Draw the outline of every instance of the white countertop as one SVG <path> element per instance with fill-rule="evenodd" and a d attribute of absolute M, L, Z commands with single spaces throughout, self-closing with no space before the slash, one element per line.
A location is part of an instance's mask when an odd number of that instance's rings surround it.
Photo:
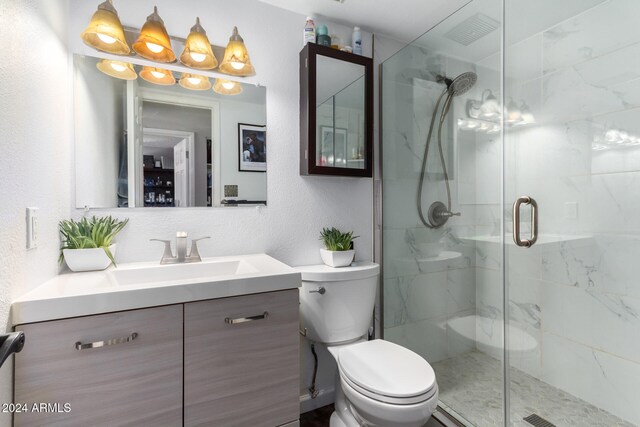
<path fill-rule="evenodd" d="M 194 266 L 205 264 L 239 262 L 243 265 L 233 274 L 221 274 L 210 277 L 184 280 L 170 279 L 137 284 L 119 283 L 115 276 L 117 272 L 159 267 L 159 262 L 119 264 L 117 268 L 111 267 L 105 271 L 61 274 L 51 279 L 14 301 L 11 308 L 12 323 L 14 325 L 157 306 L 296 288 L 301 286 L 301 274 L 283 263 L 265 254 L 249 255 L 208 258 L 204 258 L 202 263 L 187 264 Z M 170 277 L 177 268 L 185 268 L 186 263 L 160 266 L 161 272 L 167 272 L 166 277 Z"/>

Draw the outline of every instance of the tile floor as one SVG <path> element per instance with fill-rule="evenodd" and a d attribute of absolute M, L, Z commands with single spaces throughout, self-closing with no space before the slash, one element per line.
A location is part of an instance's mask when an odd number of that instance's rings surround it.
<path fill-rule="evenodd" d="M 494 427 L 502 425 L 502 374 L 501 362 L 481 352 L 474 351 L 454 357 L 433 364 L 440 390 L 440 400 L 476 427 Z M 532 427 L 522 418 L 535 413 L 559 427 L 569 426 L 592 427 L 633 427 L 633 425 L 563 391 L 549 385 L 517 369 L 512 368 L 510 389 L 511 425 L 519 427 Z"/>

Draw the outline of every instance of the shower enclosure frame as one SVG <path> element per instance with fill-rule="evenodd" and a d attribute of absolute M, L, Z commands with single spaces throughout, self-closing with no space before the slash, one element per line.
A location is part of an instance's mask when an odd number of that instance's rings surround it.
<path fill-rule="evenodd" d="M 433 366 L 440 386 L 441 406 L 467 425 L 526 425 L 546 419 L 555 424 L 640 426 L 640 408 L 635 404 L 640 382 L 640 354 L 637 340 L 640 329 L 640 218 L 637 214 L 640 176 L 640 66 L 634 59 L 640 51 L 640 36 L 634 29 L 640 6 L 635 0 L 541 0 L 535 4 L 521 0 L 473 0 L 379 65 L 377 166 L 374 190 L 374 255 L 382 270 L 376 335 L 417 352 Z M 437 75 L 455 76 L 470 70 L 480 77 L 473 91 L 455 102 L 446 121 L 453 130 L 442 135 L 455 175 L 452 182 L 452 210 L 463 212 L 441 231 L 424 228 L 416 210 L 416 191 L 430 117 L 443 87 L 439 85 Z M 433 200 L 444 200 L 443 179 L 435 150 L 430 153 L 424 197 L 425 210 Z M 466 44 L 455 38 L 483 23 L 490 28 Z"/>

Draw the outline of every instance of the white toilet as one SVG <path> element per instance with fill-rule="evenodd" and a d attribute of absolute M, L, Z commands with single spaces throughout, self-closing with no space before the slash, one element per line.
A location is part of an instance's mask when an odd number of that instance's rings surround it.
<path fill-rule="evenodd" d="M 300 307 L 302 327 L 307 330 L 307 338 L 315 342 L 324 343 L 337 362 L 338 368 L 335 409 L 330 421 L 330 427 L 352 427 L 365 426 L 388 427 L 422 427 L 438 405 L 438 388 L 433 369 L 421 356 L 401 346 L 382 340 L 367 341 L 366 337 L 372 318 L 380 267 L 373 263 L 355 263 L 348 267 L 334 268 L 323 265 L 307 266 L 295 268 L 302 274 L 301 303 Z"/>

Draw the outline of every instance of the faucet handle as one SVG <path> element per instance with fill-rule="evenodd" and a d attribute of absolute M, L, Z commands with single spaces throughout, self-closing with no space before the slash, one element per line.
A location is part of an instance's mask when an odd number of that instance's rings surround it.
<path fill-rule="evenodd" d="M 171 248 L 171 244 L 170 240 L 154 239 L 150 239 L 150 241 L 156 241 L 161 242 L 165 244 L 164 252 L 162 258 L 161 263 L 167 259 L 174 258 Z"/>
<path fill-rule="evenodd" d="M 176 238 L 186 238 L 188 237 L 188 233 L 183 231 L 178 231 L 180 232 L 176 232 Z"/>
<path fill-rule="evenodd" d="M 197 243 L 198 241 L 211 238 L 211 236 L 206 236 L 196 239 L 192 239 L 192 243 L 190 252 L 188 257 L 194 259 L 198 260 L 196 261 L 201 261 L 201 257 L 199 253 Z"/>

